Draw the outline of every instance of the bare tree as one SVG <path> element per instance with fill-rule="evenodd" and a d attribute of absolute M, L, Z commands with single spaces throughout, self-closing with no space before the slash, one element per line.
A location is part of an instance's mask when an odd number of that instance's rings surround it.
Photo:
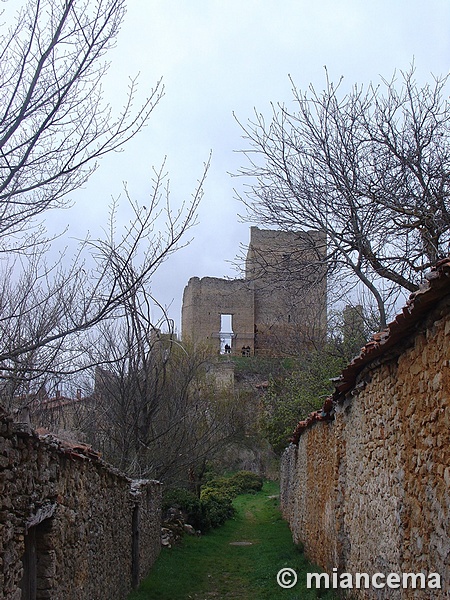
<path fill-rule="evenodd" d="M 148 294 L 141 288 L 125 303 L 122 315 L 117 314 L 115 319 L 103 322 L 97 330 L 96 342 L 91 347 L 96 359 L 91 361 L 103 366 L 95 369 L 95 387 L 91 404 L 87 405 L 80 428 L 86 433 L 88 441 L 101 450 L 106 459 L 130 475 L 140 477 L 152 477 L 167 481 L 181 480 L 186 482 L 192 469 L 217 452 L 221 444 L 235 433 L 237 405 L 233 401 L 233 394 L 227 390 L 220 390 L 212 379 L 207 377 L 207 368 L 210 360 L 209 349 L 192 348 L 179 344 L 169 321 L 163 316 L 163 323 L 153 324 Z"/>
<path fill-rule="evenodd" d="M 101 84 L 108 67 L 104 56 L 114 46 L 125 12 L 125 0 L 33 0 L 25 4 L 12 28 L 0 38 L 0 264 L 2 283 L 0 294 L 0 367 L 3 378 L 9 382 L 3 389 L 3 400 L 19 394 L 27 398 L 45 385 L 49 378 L 71 373 L 86 367 L 85 332 L 122 309 L 138 288 L 148 285 L 154 270 L 182 243 L 182 237 L 193 223 L 207 169 L 207 164 L 192 196 L 179 210 L 173 211 L 168 203 L 169 193 L 164 164 L 153 176 L 152 188 L 148 198 L 135 200 L 125 190 L 131 214 L 128 224 L 120 231 L 116 221 L 117 204 L 111 207 L 110 221 L 103 239 L 85 239 L 74 257 L 62 256 L 56 260 L 49 257 L 51 242 L 43 223 L 47 211 L 64 207 L 70 203 L 69 193 L 85 183 L 105 154 L 118 150 L 144 126 L 163 93 L 160 81 L 137 111 L 134 107 L 138 81 L 130 80 L 124 106 L 116 115 L 103 101 Z"/>
<path fill-rule="evenodd" d="M 38 0 L 27 3 L 17 16 L 16 25 L 0 38 L 0 204 L 0 247 L 2 251 L 35 249 L 39 232 L 36 228 L 36 219 L 49 209 L 67 205 L 69 193 L 83 185 L 96 167 L 100 158 L 111 151 L 117 150 L 144 126 L 152 110 L 162 96 L 163 88 L 159 82 L 148 98 L 137 111 L 133 109 L 137 86 L 136 80 L 130 81 L 124 107 L 116 116 L 103 101 L 101 84 L 108 67 L 104 55 L 114 46 L 125 12 L 125 0 L 100 0 L 94 3 L 83 0 Z"/>
<path fill-rule="evenodd" d="M 105 239 L 83 241 L 70 269 L 58 264 L 52 269 L 45 267 L 39 254 L 34 262 L 27 258 L 28 265 L 18 278 L 5 274 L 5 284 L 0 295 L 0 362 L 3 378 L 15 382 L 4 389 L 4 403 L 12 403 L 12 390 L 29 399 L 51 379 L 67 376 L 87 368 L 96 359 L 89 351 L 89 331 L 105 321 L 125 317 L 134 319 L 139 307 L 133 305 L 137 294 L 146 294 L 155 271 L 183 242 L 183 237 L 194 222 L 203 182 L 202 178 L 189 204 L 174 212 L 168 204 L 169 191 L 164 185 L 165 174 L 162 169 L 155 173 L 151 195 L 145 200 L 146 207 L 127 196 L 132 218 L 120 234 L 116 221 L 116 204 L 111 207 L 110 220 Z M 83 251 L 86 255 L 86 261 L 81 260 Z"/>
<path fill-rule="evenodd" d="M 379 86 L 355 87 L 347 94 L 340 94 L 342 81 L 336 86 L 328 80 L 325 90 L 320 94 L 312 87 L 305 93 L 292 86 L 296 110 L 290 110 L 284 105 L 273 105 L 272 121 L 267 123 L 262 115 L 256 113 L 255 120 L 241 126 L 250 147 L 243 151 L 250 163 L 238 173 L 253 179 L 243 200 L 253 221 L 287 230 L 309 230 L 324 233 L 327 238 L 328 251 L 325 260 L 329 271 L 348 286 L 354 286 L 355 278 L 369 290 L 376 303 L 380 328 L 385 326 L 389 312 L 399 293 L 416 290 L 429 266 L 449 252 L 450 110 L 446 92 L 447 77 L 433 79 L 433 83 L 419 88 L 415 79 L 415 71 L 413 66 L 398 79 L 383 80 Z"/>

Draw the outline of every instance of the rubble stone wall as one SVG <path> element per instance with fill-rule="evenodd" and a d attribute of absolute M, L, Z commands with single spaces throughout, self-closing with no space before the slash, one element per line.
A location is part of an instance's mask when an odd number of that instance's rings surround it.
<path fill-rule="evenodd" d="M 302 542 L 310 559 L 330 574 L 334 567 L 345 573 L 439 573 L 443 589 L 376 589 L 352 590 L 353 597 L 402 599 L 411 598 L 448 598 L 450 593 L 450 303 L 448 296 L 399 347 L 365 367 L 358 377 L 357 384 L 336 407 L 335 419 L 331 422 L 317 421 L 302 432 L 296 445 L 292 444 L 284 454 L 281 467 L 282 508 L 297 542 Z"/>
<path fill-rule="evenodd" d="M 84 453 L 76 446 L 64 445 L 52 436 L 40 437 L 4 415 L 0 422 L 0 599 L 19 600 L 30 597 L 55 600 L 103 600 L 107 598 L 124 599 L 133 587 L 149 570 L 160 550 L 161 485 L 156 481 L 133 482 L 98 458 L 94 453 Z M 34 586 L 34 592 L 26 591 Z"/>

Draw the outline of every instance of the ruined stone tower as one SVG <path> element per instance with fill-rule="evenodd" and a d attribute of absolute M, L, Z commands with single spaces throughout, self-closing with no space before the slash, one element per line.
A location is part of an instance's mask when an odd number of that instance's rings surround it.
<path fill-rule="evenodd" d="M 182 311 L 182 336 L 185 341 L 189 340 L 194 343 L 209 343 L 217 352 L 238 355 L 279 355 L 292 353 L 299 346 L 315 341 L 324 335 L 326 324 L 326 280 L 323 258 L 325 254 L 325 237 L 315 232 L 284 232 L 251 227 L 250 238 L 245 267 L 245 278 L 230 280 L 210 277 L 190 279 L 184 291 Z"/>

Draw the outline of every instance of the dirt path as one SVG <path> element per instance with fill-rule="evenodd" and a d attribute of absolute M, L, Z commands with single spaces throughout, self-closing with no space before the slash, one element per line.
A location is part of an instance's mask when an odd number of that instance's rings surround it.
<path fill-rule="evenodd" d="M 306 590 L 306 571 L 313 569 L 306 561 L 302 552 L 294 546 L 288 526 L 281 516 L 278 505 L 278 486 L 272 482 L 265 484 L 263 490 L 257 494 L 239 496 L 234 503 L 237 510 L 236 517 L 228 521 L 223 526 L 200 538 L 185 538 L 181 547 L 163 550 L 151 573 L 138 592 L 130 596 L 130 600 L 302 600 L 318 598 L 316 590 Z M 298 573 L 298 583 L 293 589 L 281 589 L 277 583 L 278 570 L 289 566 Z M 333 595 L 322 592 L 321 597 L 331 599 Z"/>

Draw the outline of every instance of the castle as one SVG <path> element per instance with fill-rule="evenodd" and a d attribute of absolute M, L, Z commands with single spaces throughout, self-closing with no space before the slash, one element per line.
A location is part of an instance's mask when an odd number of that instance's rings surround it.
<path fill-rule="evenodd" d="M 325 235 L 313 231 L 301 232 L 267 230 L 251 227 L 250 238 L 245 265 L 245 276 L 241 279 L 224 279 L 212 277 L 191 277 L 184 291 L 182 310 L 182 336 L 184 341 L 190 341 L 195 344 L 208 343 L 217 353 L 237 355 L 264 355 L 269 356 L 289 354 L 295 349 L 318 341 L 324 336 L 326 327 L 326 269 L 325 265 L 326 243 Z"/>

